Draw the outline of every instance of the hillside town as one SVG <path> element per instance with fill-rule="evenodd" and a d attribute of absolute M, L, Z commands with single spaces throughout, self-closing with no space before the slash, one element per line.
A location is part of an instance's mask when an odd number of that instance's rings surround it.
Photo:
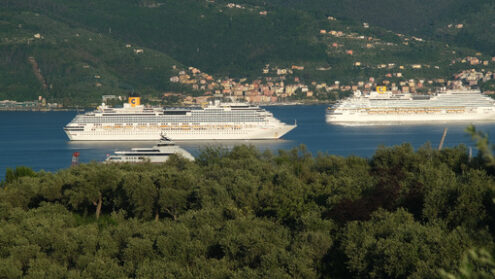
<path fill-rule="evenodd" d="M 411 42 L 425 43 L 422 38 L 394 33 L 399 42 L 385 42 L 378 38 L 349 31 L 340 31 L 336 29 L 320 29 L 318 33 L 321 40 L 327 44 L 330 52 L 350 58 L 354 69 L 362 71 L 370 69 L 375 75 L 349 82 L 337 80 L 327 82 L 308 80 L 308 71 L 321 72 L 333 71 L 332 66 L 324 64 L 319 66 L 300 64 L 293 64 L 289 66 L 283 66 L 266 64 L 260 71 L 259 77 L 254 79 L 243 78 L 215 77 L 195 67 L 181 68 L 174 65 L 172 69 L 175 75 L 169 77 L 170 83 L 181 84 L 186 92 L 163 92 L 162 99 L 174 97 L 174 103 L 185 105 L 202 105 L 208 103 L 209 99 L 227 97 L 250 103 L 268 105 L 274 104 L 330 102 L 346 97 L 356 90 L 366 93 L 372 91 L 378 86 L 385 86 L 393 93 L 411 93 L 432 94 L 440 88 L 479 88 L 481 83 L 485 83 L 495 79 L 495 57 L 486 57 L 479 52 L 471 56 L 453 58 L 448 66 L 466 70 L 461 70 L 449 79 L 441 78 L 406 78 L 420 76 L 418 71 L 439 70 L 439 66 L 419 63 L 405 64 L 401 65 L 395 62 L 372 64 L 361 59 L 373 56 L 367 52 L 385 47 L 394 47 L 398 44 L 407 45 Z M 8 100 L 0 100 L 0 110 L 64 110 L 63 104 L 49 103 L 40 95 L 38 100 L 21 102 Z M 28 58 L 35 75 L 42 85 L 47 88 L 46 82 L 33 56 Z M 130 44 L 126 44 L 125 49 L 132 49 L 134 55 L 144 55 L 144 49 L 134 47 Z M 244 9 L 245 7 L 237 4 L 229 3 L 226 8 Z M 98 80 L 95 85 L 98 89 L 102 85 L 99 81 L 102 77 L 98 74 L 93 77 Z M 105 95 L 102 101 L 108 101 L 119 96 Z M 495 89 L 484 90 L 484 94 L 495 95 Z M 42 39 L 43 35 L 36 33 L 32 39 Z M 463 25 L 453 25 L 448 28 L 461 29 Z M 337 21 L 334 17 L 328 16 L 328 22 Z M 371 28 L 367 22 L 361 26 L 365 29 Z M 267 11 L 261 11 L 262 16 Z M 86 69 L 90 66 L 82 65 Z"/>
<path fill-rule="evenodd" d="M 48 103 L 45 97 L 39 96 L 38 100 L 28 101 L 22 101 L 4 100 L 0 100 L 0 111 L 8 110 L 9 111 L 17 110 L 24 111 L 40 111 L 61 110 L 65 110 L 62 104 L 54 103 Z"/>
<path fill-rule="evenodd" d="M 177 96 L 183 98 L 183 105 L 205 104 L 211 97 L 233 97 L 239 100 L 257 104 L 275 104 L 298 101 L 311 102 L 333 101 L 354 91 L 359 90 L 363 92 L 373 91 L 377 85 L 384 85 L 395 94 L 400 93 L 414 93 L 418 92 L 432 94 L 440 87 L 455 88 L 460 87 L 477 88 L 480 82 L 485 82 L 495 79 L 495 72 L 490 71 L 473 69 L 465 70 L 453 76 L 451 80 L 441 79 L 405 79 L 400 71 L 405 66 L 397 66 L 393 64 L 384 65 L 391 72 L 382 77 L 369 77 L 368 79 L 346 84 L 336 80 L 332 83 L 318 82 L 313 81 L 308 83 L 303 82 L 298 75 L 298 71 L 305 70 L 303 66 L 293 65 L 287 68 L 272 67 L 268 64 L 262 69 L 263 77 L 252 80 L 227 78 L 221 79 L 216 79 L 194 67 L 179 71 L 178 75 L 170 77 L 171 82 L 190 86 L 195 91 L 202 92 L 201 96 L 188 96 L 178 93 L 166 92 L 164 96 Z M 472 57 L 453 62 L 460 63 L 468 63 L 473 66 L 481 62 Z M 411 68 L 423 67 L 425 65 L 410 65 Z M 486 91 L 485 94 L 495 94 L 493 91 Z M 489 63 L 495 64 L 495 56 Z M 393 72 L 394 68 L 399 71 Z"/>
<path fill-rule="evenodd" d="M 379 85 L 385 86 L 394 93 L 413 93 L 432 94 L 440 88 L 478 88 L 480 84 L 495 79 L 495 57 L 488 58 L 479 52 L 472 56 L 452 58 L 448 67 L 456 67 L 463 69 L 448 79 L 442 78 L 406 78 L 410 76 L 421 76 L 410 72 L 419 71 L 439 70 L 441 66 L 422 63 L 400 64 L 394 62 L 374 64 L 364 62 L 360 58 L 372 56 L 368 51 L 390 47 L 394 47 L 398 44 L 408 46 L 410 42 L 425 43 L 423 38 L 396 33 L 392 34 L 399 40 L 395 42 L 387 42 L 375 37 L 362 35 L 356 32 L 339 31 L 335 29 L 319 29 L 319 38 L 327 44 L 330 52 L 349 57 L 353 60 L 352 67 L 357 70 L 372 69 L 376 74 L 365 79 L 349 82 L 335 80 L 331 82 L 320 82 L 303 79 L 305 70 L 323 72 L 332 70 L 332 65 L 311 66 L 294 64 L 284 67 L 268 64 L 262 68 L 260 78 L 252 79 L 215 78 L 195 67 L 177 71 L 177 75 L 170 77 L 170 82 L 188 86 L 200 96 L 188 96 L 184 94 L 168 92 L 164 94 L 165 97 L 173 95 L 182 98 L 184 105 L 204 104 L 209 98 L 229 97 L 255 104 L 275 104 L 291 102 L 324 102 L 333 101 L 349 95 L 354 91 L 359 90 L 366 93 L 373 90 Z M 230 2 L 226 7 L 243 9 L 244 7 Z M 456 29 L 463 29 L 463 24 L 457 24 L 448 27 Z M 328 22 L 337 22 L 336 17 L 328 16 Z M 365 22 L 361 26 L 365 29 L 371 28 L 369 24 Z M 485 90 L 484 94 L 494 94 L 495 90 Z"/>
<path fill-rule="evenodd" d="M 374 91 L 377 86 L 386 86 L 393 94 L 404 93 L 413 93 L 432 94 L 440 88 L 479 88 L 479 84 L 495 80 L 495 71 L 474 69 L 464 70 L 456 74 L 449 80 L 440 78 L 434 79 L 405 79 L 400 71 L 406 67 L 393 64 L 378 65 L 391 71 L 381 77 L 369 77 L 368 79 L 350 83 L 335 81 L 331 83 L 313 81 L 305 83 L 298 75 L 306 67 L 297 65 L 285 68 L 267 65 L 261 70 L 263 76 L 254 80 L 229 78 L 217 79 L 195 67 L 190 67 L 186 70 L 177 70 L 177 75 L 170 77 L 170 82 L 187 86 L 197 95 L 179 92 L 164 92 L 162 97 L 167 98 L 173 96 L 183 105 L 204 105 L 212 98 L 222 98 L 227 97 L 246 102 L 256 104 L 266 105 L 331 102 L 350 95 L 354 91 L 359 90 L 364 93 Z M 58 103 L 48 103 L 44 97 L 39 96 L 38 100 L 28 101 L 20 101 L 4 100 L 0 101 L 0 110 L 64 110 L 63 105 Z M 495 64 L 495 57 L 490 61 L 482 61 L 475 57 L 468 57 L 451 62 L 453 63 L 465 63 L 471 65 L 486 65 Z M 111 95 L 103 95 L 103 102 L 116 98 L 122 100 L 119 96 Z M 495 90 L 486 90 L 482 93 L 489 95 L 495 95 Z M 423 65 L 408 65 L 413 69 Z"/>

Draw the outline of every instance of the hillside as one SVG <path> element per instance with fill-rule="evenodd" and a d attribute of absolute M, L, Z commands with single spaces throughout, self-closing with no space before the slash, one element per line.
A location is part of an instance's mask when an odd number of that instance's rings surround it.
<path fill-rule="evenodd" d="M 186 0 L 182 1 L 163 0 L 119 1 L 115 0 L 101 1 L 36 0 L 25 2 L 7 0 L 0 3 L 1 12 L 0 33 L 2 37 L 0 52 L 8 59 L 0 61 L 0 99 L 31 100 L 40 95 L 66 105 L 85 105 L 98 103 L 101 95 L 123 95 L 132 90 L 156 97 L 165 92 L 175 91 L 198 96 L 206 92 L 188 85 L 170 82 L 170 77 L 191 66 L 196 67 L 217 79 L 232 78 L 239 79 L 278 78 L 277 69 L 298 69 L 283 77 L 287 84 L 299 80 L 306 84 L 344 82 L 350 85 L 367 80 L 371 77 L 378 81 L 404 82 L 410 79 L 424 80 L 449 79 L 456 73 L 473 67 L 481 71 L 480 67 L 455 62 L 476 56 L 481 62 L 491 59 L 487 54 L 477 54 L 477 50 L 400 33 L 376 25 L 364 26 L 364 21 L 342 12 L 358 4 L 337 1 L 327 8 L 325 0 L 306 5 L 304 1 L 283 3 L 273 1 L 268 3 L 248 0 L 239 2 Z M 442 36 L 452 42 L 458 39 L 457 30 L 445 30 Z M 271 74 L 262 74 L 267 64 Z M 222 89 L 217 85 L 211 85 L 211 90 Z M 418 1 L 417 7 L 426 6 L 424 2 Z M 492 62 L 485 70 L 493 70 Z M 395 6 L 391 5 L 390 13 L 394 13 Z M 317 95 L 325 99 L 329 96 Z"/>
<path fill-rule="evenodd" d="M 442 41 L 461 46 L 468 47 L 485 52 L 490 55 L 495 55 L 495 38 L 493 20 L 495 16 L 495 0 L 437 0 L 433 1 L 423 0 L 379 0 L 375 1 L 357 0 L 283 0 L 271 0 L 270 4 L 276 6 L 292 7 L 301 10 L 305 10 L 315 14 L 325 14 L 332 15 L 338 18 L 361 22 L 367 22 L 394 31 Z M 462 29 L 451 28 L 458 24 L 463 24 Z M 256 0 L 246 2 L 261 2 Z"/>
<path fill-rule="evenodd" d="M 309 26 L 315 25 L 314 19 L 301 12 L 279 9 L 269 17 L 260 16 L 258 10 L 238 9 L 229 9 L 224 6 L 203 1 L 123 1 L 109 0 L 103 4 L 96 1 L 90 3 L 58 0 L 56 5 L 47 7 L 41 4 L 29 5 L 17 5 L 24 9 L 36 10 L 47 14 L 48 16 L 116 38 L 138 43 L 170 55 L 187 65 L 199 67 L 209 72 L 227 74 L 231 72 L 257 70 L 269 60 L 319 60 L 324 58 L 323 48 L 314 42 L 313 36 L 307 32 Z"/>
<path fill-rule="evenodd" d="M 0 13 L 3 19 L 0 30 L 2 39 L 0 46 L 0 51 L 6 59 L 0 62 L 1 81 L 0 86 L 0 98 L 23 100 L 35 99 L 39 95 L 66 103 L 76 103 L 83 104 L 90 99 L 94 100 L 105 94 L 125 93 L 137 87 L 146 88 L 151 91 L 158 91 L 170 89 L 168 77 L 172 74 L 172 64 L 181 67 L 180 63 L 162 53 L 134 45 L 126 47 L 126 43 L 101 34 L 78 28 L 50 18 L 45 15 L 31 12 L 22 12 L 15 15 L 4 11 Z M 136 54 L 136 49 L 143 49 L 143 53 Z"/>

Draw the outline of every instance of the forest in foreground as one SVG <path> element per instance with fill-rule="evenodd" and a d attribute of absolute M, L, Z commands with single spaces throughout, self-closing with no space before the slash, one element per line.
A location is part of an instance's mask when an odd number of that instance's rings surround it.
<path fill-rule="evenodd" d="M 342 157 L 325 154 L 312 155 L 303 146 L 287 151 L 261 152 L 250 146 L 238 146 L 231 149 L 205 149 L 194 162 L 175 156 L 162 165 L 142 164 L 83 164 L 53 173 L 33 171 L 25 167 L 8 170 L 0 188 L 0 278 L 493 278 L 495 274 L 494 250 L 495 220 L 495 176 L 494 161 L 486 137 L 473 129 L 471 134 L 478 143 L 479 155 L 471 159 L 465 146 L 437 150 L 427 145 L 415 151 L 409 144 L 392 147 L 379 147 L 372 158 Z"/>

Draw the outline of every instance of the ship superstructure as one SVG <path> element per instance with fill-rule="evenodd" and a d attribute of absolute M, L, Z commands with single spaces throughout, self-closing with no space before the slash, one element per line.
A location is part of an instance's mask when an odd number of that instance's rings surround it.
<path fill-rule="evenodd" d="M 149 107 L 141 105 L 138 97 L 129 97 L 129 103 L 124 104 L 123 108 L 112 108 L 103 104 L 94 111 L 78 115 L 63 128 L 71 141 L 102 141 L 107 140 L 111 141 L 130 140 L 159 140 L 162 132 L 173 140 L 207 140 L 212 139 L 217 140 L 248 139 L 277 139 L 294 129 L 297 125 L 288 125 L 275 118 L 273 114 L 259 107 L 243 103 L 222 103 L 217 101 L 204 107 L 171 108 Z"/>
<path fill-rule="evenodd" d="M 178 146 L 172 141 L 168 138 L 162 135 L 162 137 L 159 143 L 151 148 L 133 148 L 127 151 L 116 151 L 114 155 L 108 156 L 104 163 L 142 163 L 146 162 L 155 163 L 162 163 L 167 161 L 173 154 L 181 156 L 189 160 L 194 160 L 194 157 L 190 153 Z"/>
<path fill-rule="evenodd" d="M 495 121 L 495 100 L 482 94 L 479 90 L 443 90 L 431 95 L 394 94 L 379 87 L 377 91 L 373 91 L 368 95 L 364 95 L 357 90 L 352 97 L 341 101 L 328 108 L 326 114 L 326 121 L 329 123 L 342 124 L 353 124 L 394 123 L 448 121 Z"/>

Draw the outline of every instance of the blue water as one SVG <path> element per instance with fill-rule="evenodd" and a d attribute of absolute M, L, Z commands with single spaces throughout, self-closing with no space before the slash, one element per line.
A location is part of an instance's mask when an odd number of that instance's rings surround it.
<path fill-rule="evenodd" d="M 199 154 L 201 149 L 213 145 L 221 145 L 229 147 L 238 144 L 252 144 L 263 150 L 268 149 L 272 150 L 287 149 L 303 144 L 314 154 L 320 152 L 345 156 L 350 155 L 355 155 L 371 157 L 379 145 L 390 146 L 408 142 L 417 148 L 429 142 L 436 147 L 440 141 L 444 128 L 448 127 L 448 132 L 444 146 L 454 146 L 462 143 L 470 146 L 474 145 L 464 130 L 467 124 L 409 125 L 377 126 L 368 126 L 354 127 L 329 125 L 325 121 L 324 114 L 326 106 L 322 105 L 312 106 L 282 106 L 266 107 L 278 118 L 287 123 L 293 123 L 297 120 L 298 127 L 285 136 L 282 140 L 268 141 L 239 141 L 219 142 L 215 141 L 199 142 L 179 142 L 180 145 L 195 155 Z M 0 112 L 0 179 L 3 179 L 6 168 L 20 166 L 28 166 L 36 170 L 54 171 L 70 166 L 73 152 L 77 151 L 81 153 L 80 162 L 88 162 L 93 160 L 101 161 L 116 150 L 123 150 L 135 147 L 145 147 L 154 145 L 149 142 L 129 142 L 73 143 L 69 142 L 62 128 L 67 123 L 75 116 L 76 112 Z M 495 123 L 476 125 L 478 129 L 493 135 L 495 131 Z"/>

